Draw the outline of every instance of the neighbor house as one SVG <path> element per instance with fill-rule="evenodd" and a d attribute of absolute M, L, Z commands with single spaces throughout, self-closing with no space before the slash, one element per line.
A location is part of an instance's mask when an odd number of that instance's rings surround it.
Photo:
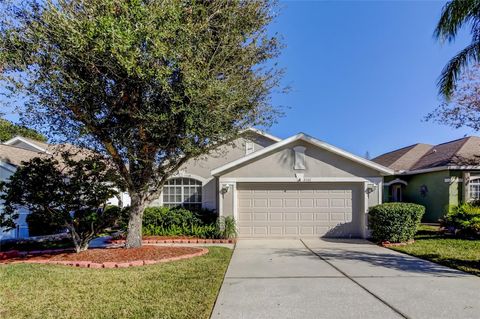
<path fill-rule="evenodd" d="M 80 150 L 72 145 L 66 144 L 61 144 L 55 145 L 42 142 L 20 136 L 16 136 L 0 145 L 0 181 L 6 181 L 16 170 L 22 163 L 37 157 L 46 157 L 58 155 L 60 151 L 67 150 Z M 28 210 L 20 209 L 18 218 L 16 221 L 16 229 L 8 230 L 0 228 L 0 239 L 21 238 L 29 237 L 28 225 L 25 218 L 29 214 Z M 130 200 L 127 193 L 123 193 L 118 196 L 109 200 L 110 204 L 118 205 L 120 202 L 125 205 L 129 205 Z M 0 208 L 1 210 L 1 201 Z"/>
<path fill-rule="evenodd" d="M 480 137 L 471 136 L 436 145 L 422 144 L 416 144 L 386 153 L 373 159 L 377 163 L 395 170 L 395 175 L 385 178 L 383 197 L 385 202 L 411 202 L 421 204 L 426 207 L 425 222 L 436 222 L 443 217 L 449 206 L 480 199 Z"/>
<path fill-rule="evenodd" d="M 18 166 L 24 161 L 28 161 L 36 157 L 39 157 L 48 154 L 48 144 L 41 142 L 18 136 L 0 145 L 0 181 L 6 181 L 15 171 Z M 19 212 L 19 217 L 16 222 L 17 225 L 15 229 L 9 231 L 0 228 L 0 239 L 16 238 L 21 237 L 28 237 L 29 233 L 28 230 L 28 226 L 26 222 L 27 210 L 21 209 Z"/>
<path fill-rule="evenodd" d="M 235 218 L 240 237 L 306 237 L 310 236 L 353 237 L 367 237 L 368 233 L 366 220 L 369 207 L 382 202 L 383 178 L 394 173 L 392 169 L 352 154 L 346 151 L 302 133 L 293 136 L 283 140 L 279 138 L 255 129 L 249 129 L 231 144 L 222 146 L 209 154 L 189 161 L 173 176 L 168 180 L 159 199 L 153 202 L 153 206 L 182 206 L 192 209 L 202 208 L 217 211 L 220 216 L 231 216 Z"/>

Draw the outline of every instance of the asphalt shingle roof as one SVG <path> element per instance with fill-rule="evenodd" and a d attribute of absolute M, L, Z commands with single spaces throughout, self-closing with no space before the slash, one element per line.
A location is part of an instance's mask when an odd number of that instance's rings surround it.
<path fill-rule="evenodd" d="M 0 160 L 12 165 L 18 166 L 24 161 L 28 161 L 36 157 L 39 157 L 45 155 L 45 153 L 31 151 L 26 149 L 8 145 L 0 144 Z"/>
<path fill-rule="evenodd" d="M 417 144 L 386 153 L 373 159 L 373 161 L 396 170 L 407 170 L 411 171 L 446 166 L 475 166 L 480 165 L 480 137 L 471 136 L 439 144 L 434 146 L 426 144 Z"/>

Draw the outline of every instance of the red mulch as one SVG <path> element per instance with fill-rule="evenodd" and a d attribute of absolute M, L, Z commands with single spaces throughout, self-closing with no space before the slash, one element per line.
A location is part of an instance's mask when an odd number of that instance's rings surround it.
<path fill-rule="evenodd" d="M 24 257 L 11 258 L 0 262 L 15 262 L 29 260 L 45 260 L 47 259 L 53 261 L 86 261 L 95 263 L 114 262 L 120 263 L 137 261 L 140 260 L 151 260 L 156 261 L 169 258 L 192 254 L 202 251 L 200 248 L 186 247 L 172 247 L 150 246 L 146 245 L 139 248 L 132 248 L 128 249 L 122 248 L 96 249 L 91 249 L 78 253 L 67 253 L 45 254 L 32 256 L 31 254 Z"/>
<path fill-rule="evenodd" d="M 164 240 L 183 239 L 199 239 L 198 237 L 188 236 L 142 236 L 142 240 Z M 115 238 L 114 240 L 124 240 L 127 238 L 124 236 L 120 236 L 122 237 Z"/>

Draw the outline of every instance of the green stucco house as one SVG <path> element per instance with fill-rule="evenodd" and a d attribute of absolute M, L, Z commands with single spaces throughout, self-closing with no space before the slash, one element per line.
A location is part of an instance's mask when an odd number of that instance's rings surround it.
<path fill-rule="evenodd" d="M 395 170 L 395 175 L 385 177 L 384 180 L 382 197 L 384 202 L 411 202 L 421 204 L 426 207 L 426 213 L 424 217 L 424 222 L 437 222 L 445 213 L 449 205 L 457 205 L 462 202 L 480 199 L 480 137 L 471 136 L 437 145 L 421 144 L 416 144 L 392 151 L 376 157 L 372 161 Z"/>

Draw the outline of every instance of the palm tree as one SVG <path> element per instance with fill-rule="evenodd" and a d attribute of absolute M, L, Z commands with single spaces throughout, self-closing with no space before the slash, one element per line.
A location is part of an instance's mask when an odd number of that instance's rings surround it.
<path fill-rule="evenodd" d="M 472 62 L 477 63 L 480 61 L 480 0 L 451 0 L 443 8 L 441 16 L 434 33 L 435 38 L 441 41 L 454 42 L 458 31 L 465 25 L 471 25 L 472 42 L 451 59 L 443 69 L 437 84 L 442 95 L 448 99 L 454 90 L 457 82 L 463 70 L 469 66 Z"/>

